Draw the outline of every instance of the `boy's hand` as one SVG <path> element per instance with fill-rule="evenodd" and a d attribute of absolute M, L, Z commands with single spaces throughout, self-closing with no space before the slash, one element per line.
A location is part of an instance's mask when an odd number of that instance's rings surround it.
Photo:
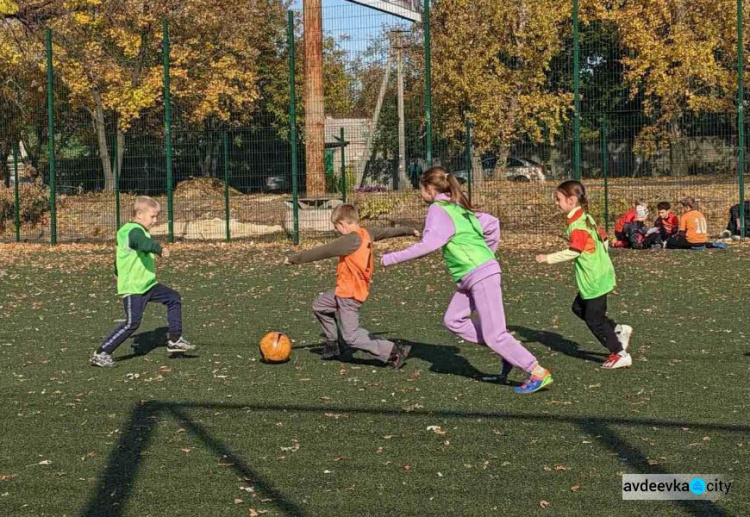
<path fill-rule="evenodd" d="M 540 263 L 547 262 L 547 255 L 543 254 L 538 254 L 535 258 L 536 262 Z"/>
<path fill-rule="evenodd" d="M 421 233 L 417 230 L 413 230 L 415 231 L 413 233 L 414 237 L 419 238 L 421 237 Z"/>
<path fill-rule="evenodd" d="M 167 258 L 170 256 L 170 252 L 169 248 L 166 248 L 166 247 L 162 249 L 162 257 Z"/>

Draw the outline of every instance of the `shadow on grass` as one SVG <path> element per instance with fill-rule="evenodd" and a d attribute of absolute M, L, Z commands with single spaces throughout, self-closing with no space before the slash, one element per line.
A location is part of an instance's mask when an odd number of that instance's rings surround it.
<path fill-rule="evenodd" d="M 168 334 L 168 327 L 160 327 L 155 329 L 139 333 L 134 336 L 131 346 L 131 353 L 120 357 L 115 357 L 116 362 L 126 361 L 136 357 L 146 355 L 158 348 L 164 348 L 166 354 L 166 345 Z M 169 358 L 174 359 L 192 359 L 200 356 L 192 354 L 183 353 L 170 355 Z"/>
<path fill-rule="evenodd" d="M 125 513 L 127 501 L 131 495 L 146 453 L 161 417 L 170 417 L 195 438 L 201 441 L 205 448 L 229 463 L 235 473 L 253 481 L 260 497 L 272 500 L 276 508 L 286 515 L 303 516 L 302 508 L 257 473 L 225 442 L 214 435 L 188 414 L 191 409 L 254 412 L 272 412 L 323 415 L 330 412 L 405 418 L 412 418 L 416 416 L 433 418 L 499 421 L 532 421 L 543 427 L 561 422 L 575 425 L 585 432 L 598 438 L 597 443 L 615 453 L 632 471 L 645 474 L 667 473 L 658 466 L 650 465 L 646 456 L 639 448 L 618 435 L 613 426 L 624 426 L 645 429 L 656 427 L 676 429 L 686 427 L 708 431 L 722 431 L 745 436 L 750 433 L 750 426 L 744 425 L 703 423 L 654 419 L 604 418 L 591 415 L 572 416 L 537 413 L 514 413 L 502 411 L 410 410 L 379 410 L 341 406 L 316 406 L 230 403 L 149 401 L 137 404 L 133 409 L 129 421 L 125 423 L 119 441 L 110 454 L 105 471 L 101 475 L 85 509 L 80 514 L 84 517 L 118 517 Z M 727 515 L 726 511 L 715 501 L 670 501 L 672 505 L 691 515 Z"/>
<path fill-rule="evenodd" d="M 516 386 L 521 383 L 510 381 L 501 384 L 498 380 L 501 366 L 500 358 L 497 356 L 497 372 L 485 373 L 479 370 L 460 354 L 461 348 L 457 346 L 429 344 L 404 340 L 398 340 L 400 343 L 413 346 L 409 357 L 420 359 L 431 364 L 429 371 L 436 373 L 453 375 L 465 377 L 478 381 Z M 470 343 L 466 346 L 486 346 Z"/>
<path fill-rule="evenodd" d="M 522 342 L 537 342 L 551 349 L 571 357 L 597 363 L 603 363 L 609 352 L 594 352 L 581 349 L 581 345 L 564 337 L 559 333 L 541 330 L 536 330 L 521 326 L 509 326 L 508 330 L 515 333 Z"/>

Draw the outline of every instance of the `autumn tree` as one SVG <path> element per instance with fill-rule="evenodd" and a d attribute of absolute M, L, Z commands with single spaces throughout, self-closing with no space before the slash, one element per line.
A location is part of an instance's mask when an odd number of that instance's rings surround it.
<path fill-rule="evenodd" d="M 546 137 L 553 138 L 558 135 L 571 110 L 572 94 L 563 90 L 555 91 L 548 87 L 546 73 L 552 58 L 562 48 L 562 35 L 570 26 L 570 4 L 561 0 L 517 0 L 506 2 L 494 0 L 436 0 L 433 9 L 433 81 L 434 97 L 440 106 L 444 131 L 451 133 L 462 132 L 466 119 L 472 120 L 474 130 L 474 143 L 478 151 L 492 149 L 498 152 L 498 166 L 503 169 L 512 143 L 525 140 L 540 142 Z"/>
<path fill-rule="evenodd" d="M 220 124 L 240 123 L 248 119 L 242 115 L 251 112 L 260 98 L 258 86 L 262 61 L 260 53 L 270 39 L 268 31 L 284 26 L 284 3 L 271 0 L 256 0 L 244 3 L 241 8 L 231 1 L 190 0 L 179 2 L 175 0 L 66 0 L 63 9 L 54 9 L 62 3 L 41 0 L 20 6 L 5 2 L 6 23 L 12 19 L 25 24 L 37 23 L 41 19 L 53 29 L 56 72 L 68 90 L 71 109 L 82 108 L 89 114 L 95 133 L 107 191 L 114 188 L 110 151 L 112 138 L 107 132 L 107 121 L 113 117 L 117 119 L 118 161 L 121 167 L 126 133 L 143 113 L 161 104 L 163 95 L 161 47 L 161 21 L 166 16 L 171 20 L 173 40 L 171 57 L 173 82 L 172 93 L 183 122 L 214 129 Z M 41 31 L 29 31 L 28 37 L 39 40 Z M 36 7 L 33 16 L 29 12 L 31 4 Z"/>
<path fill-rule="evenodd" d="M 631 98 L 642 97 L 643 111 L 648 121 L 638 134 L 636 148 L 640 153 L 649 156 L 664 148 L 668 148 L 672 175 L 683 175 L 688 173 L 685 125 L 688 120 L 707 113 L 731 113 L 734 109 L 736 81 L 735 63 L 736 59 L 736 3 L 732 0 L 628 0 L 616 2 L 607 15 L 618 27 L 620 41 L 624 51 L 622 60 Z"/>

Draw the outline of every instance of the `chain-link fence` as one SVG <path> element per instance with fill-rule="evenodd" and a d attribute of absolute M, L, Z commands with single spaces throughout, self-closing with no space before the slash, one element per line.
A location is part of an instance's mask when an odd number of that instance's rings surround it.
<path fill-rule="evenodd" d="M 551 198 L 558 181 L 579 177 L 586 185 L 595 217 L 608 227 L 638 200 L 646 204 L 655 218 L 657 204 L 694 196 L 714 236 L 727 227 L 743 232 L 745 211 L 735 207 L 745 200 L 744 24 L 747 20 L 742 0 L 643 2 L 498 2 L 491 0 L 378 1 L 310 0 L 288 13 L 283 2 L 251 2 L 242 8 L 203 0 L 188 0 L 176 11 L 167 4 L 135 13 L 129 2 L 103 2 L 59 11 L 27 8 L 5 13 L 0 35 L 0 52 L 7 65 L 0 73 L 0 171 L 0 241 L 53 242 L 112 239 L 118 226 L 128 220 L 135 195 L 150 195 L 161 202 L 165 216 L 151 232 L 171 240 L 299 239 L 331 237 L 330 209 L 341 201 L 355 202 L 367 224 L 420 224 L 426 209 L 415 189 L 419 175 L 431 165 L 443 165 L 460 179 L 477 207 L 501 217 L 506 241 L 540 244 L 561 233 L 561 218 Z M 729 221 L 732 206 L 740 221 Z"/>

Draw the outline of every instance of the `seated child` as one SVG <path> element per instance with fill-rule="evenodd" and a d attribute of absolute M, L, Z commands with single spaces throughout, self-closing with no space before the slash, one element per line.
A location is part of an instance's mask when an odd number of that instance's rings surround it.
<path fill-rule="evenodd" d="M 622 248 L 629 247 L 629 241 L 625 229 L 626 225 L 631 224 L 636 221 L 638 207 L 645 207 L 645 204 L 641 200 L 636 200 L 634 206 L 623 214 L 617 221 L 614 227 L 615 239 L 612 244 L 612 247 Z"/>
<path fill-rule="evenodd" d="M 661 240 L 662 241 L 666 241 L 678 232 L 679 226 L 679 219 L 671 210 L 671 205 L 667 202 L 664 201 L 657 204 L 658 214 L 658 218 L 655 220 L 654 225 L 658 230 Z"/>
<path fill-rule="evenodd" d="M 636 219 L 631 223 L 626 224 L 623 232 L 626 238 L 626 246 L 635 249 L 648 249 L 652 247 L 662 247 L 661 241 L 659 236 L 658 229 L 648 227 L 645 222 L 648 216 L 648 209 L 642 205 L 636 206 Z"/>
<path fill-rule="evenodd" d="M 741 233 L 742 222 L 740 217 L 739 204 L 735 204 L 730 208 L 729 219 L 726 229 L 722 231 L 721 238 L 728 238 L 734 236 L 739 236 Z M 746 236 L 750 235 L 750 200 L 746 200 L 743 205 L 744 207 L 744 214 L 745 234 Z"/>
<path fill-rule="evenodd" d="M 711 247 L 711 243 L 707 243 L 707 223 L 704 215 L 696 209 L 696 200 L 691 197 L 687 197 L 680 201 L 683 213 L 679 219 L 679 225 L 678 232 L 668 239 L 665 246 L 670 249 L 689 249 L 702 246 Z"/>

